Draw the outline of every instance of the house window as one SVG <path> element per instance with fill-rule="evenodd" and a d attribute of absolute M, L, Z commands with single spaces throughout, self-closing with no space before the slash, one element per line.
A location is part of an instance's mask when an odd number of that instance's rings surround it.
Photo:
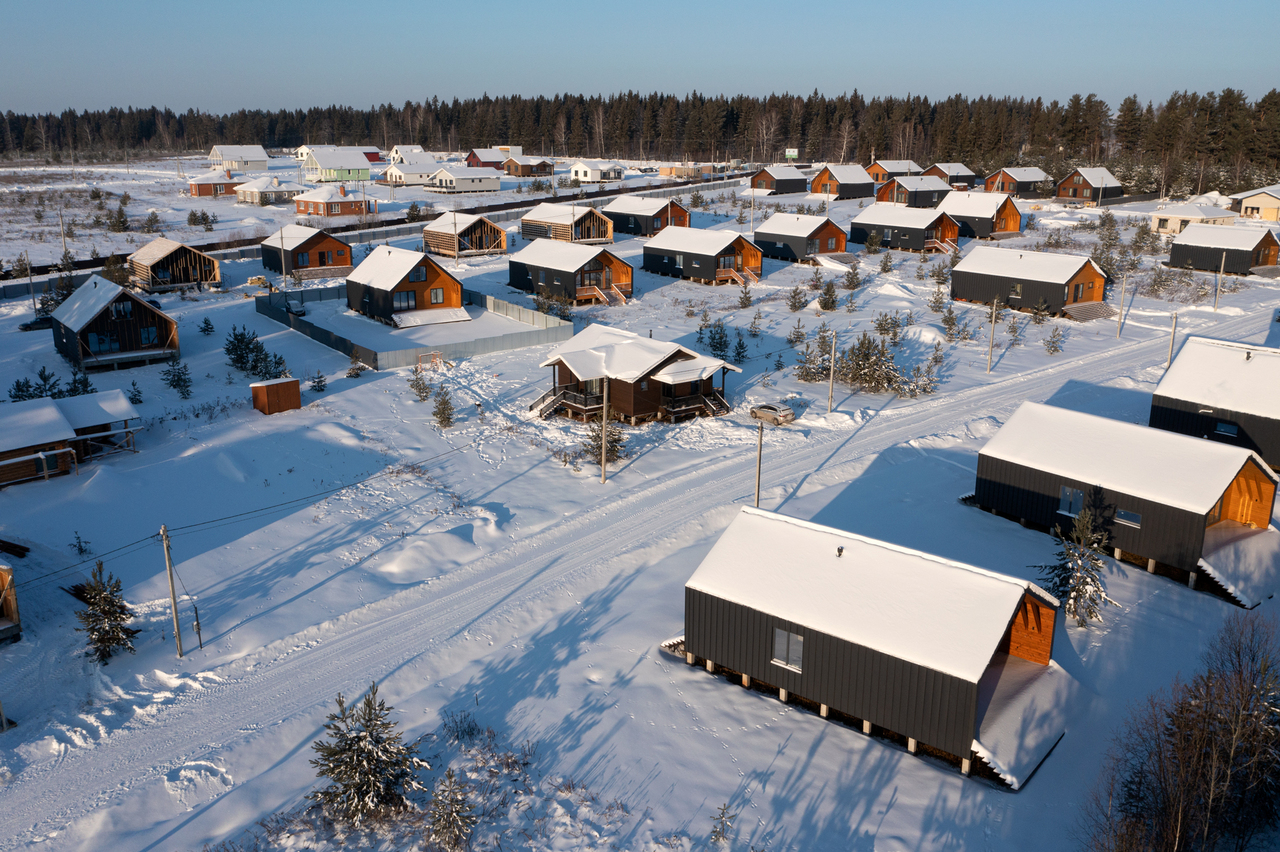
<path fill-rule="evenodd" d="M 1074 517 L 1078 514 L 1083 507 L 1083 491 L 1064 485 L 1060 489 L 1060 503 L 1058 512 L 1064 514 Z"/>
<path fill-rule="evenodd" d="M 837 242 L 837 238 L 833 237 L 829 237 L 827 240 L 827 251 L 831 252 L 836 250 Z"/>
<path fill-rule="evenodd" d="M 1206 517 L 1206 527 L 1212 526 L 1222 520 L 1222 507 L 1223 501 L 1220 497 L 1217 502 Z"/>
<path fill-rule="evenodd" d="M 1086 187 L 1081 190 L 1081 196 L 1084 198 L 1091 198 L 1091 188 Z"/>
<path fill-rule="evenodd" d="M 1084 182 L 1082 176 L 1077 174 L 1072 177 L 1072 183 L 1078 185 Z"/>
<path fill-rule="evenodd" d="M 654 229 L 659 229 L 661 226 L 661 217 L 654 217 L 653 225 Z"/>
<path fill-rule="evenodd" d="M 1083 296 L 1084 284 L 1076 284 L 1075 286 L 1074 301 L 1082 300 Z"/>
<path fill-rule="evenodd" d="M 1164 230 L 1168 228 L 1169 224 L 1169 220 L 1166 218 L 1162 218 L 1157 220 L 1157 230 Z"/>
<path fill-rule="evenodd" d="M 329 204 L 329 213 L 334 216 L 340 212 L 340 204 L 336 203 Z"/>
<path fill-rule="evenodd" d="M 1179 230 L 1180 234 L 1190 223 L 1190 221 L 1185 219 L 1180 221 Z"/>
<path fill-rule="evenodd" d="M 1137 528 L 1141 528 L 1141 522 L 1142 518 L 1140 513 L 1121 509 L 1117 509 L 1115 519 L 1118 523 Z"/>
<path fill-rule="evenodd" d="M 1233 438 L 1238 437 L 1238 425 L 1220 421 L 1216 425 L 1214 431 L 1215 435 L 1219 435 Z"/>
<path fill-rule="evenodd" d="M 683 256 L 681 253 L 676 255 L 675 265 L 679 268 L 683 268 Z"/>
<path fill-rule="evenodd" d="M 430 291 L 430 300 L 431 304 L 436 305 L 443 304 L 444 300 L 444 288 L 432 288 Z"/>
<path fill-rule="evenodd" d="M 305 267 L 309 266 L 309 252 L 297 252 L 297 267 Z"/>
<path fill-rule="evenodd" d="M 774 628 L 774 643 L 772 663 L 797 672 L 801 672 L 802 660 L 803 637 L 799 635 L 780 628 Z"/>
<path fill-rule="evenodd" d="M 416 266 L 409 272 L 409 282 L 416 282 L 425 281 L 426 277 L 426 271 L 425 267 L 420 266 Z"/>
<path fill-rule="evenodd" d="M 808 239 L 806 245 L 806 253 L 811 255 L 819 253 L 819 241 L 816 239 Z"/>
<path fill-rule="evenodd" d="M 346 253 L 344 249 L 338 249 L 337 252 L 338 257 L 345 257 Z"/>
<path fill-rule="evenodd" d="M 393 292 L 393 310 L 397 311 L 412 310 L 416 310 L 416 291 L 410 290 L 406 291 Z"/>
<path fill-rule="evenodd" d="M 118 337 L 112 333 L 101 334 L 89 332 L 89 347 L 92 353 L 103 353 L 116 352 L 120 351 L 120 346 Z"/>
<path fill-rule="evenodd" d="M 111 304 L 111 318 L 115 320 L 132 319 L 132 311 L 133 305 L 132 301 L 119 301 Z"/>
<path fill-rule="evenodd" d="M 648 384 L 647 380 L 642 380 L 640 383 L 640 391 L 648 391 Z"/>
<path fill-rule="evenodd" d="M 892 239 L 892 229 L 886 228 L 883 233 L 883 239 L 886 243 Z"/>
<path fill-rule="evenodd" d="M 545 270 L 538 270 L 538 284 L 541 286 L 545 286 L 546 280 L 546 274 Z"/>
<path fill-rule="evenodd" d="M 155 346 L 158 342 L 158 329 L 154 327 L 149 327 L 140 329 L 140 345 L 145 346 Z"/>
<path fill-rule="evenodd" d="M 1017 282 L 1012 285 L 1010 294 L 1010 298 L 1021 299 L 1023 294 L 1023 282 Z"/>

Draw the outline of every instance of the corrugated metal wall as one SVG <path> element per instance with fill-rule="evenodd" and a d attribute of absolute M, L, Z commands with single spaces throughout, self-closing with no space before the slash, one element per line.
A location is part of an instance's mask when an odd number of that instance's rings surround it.
<path fill-rule="evenodd" d="M 1011 295 L 1018 279 L 957 270 L 952 270 L 951 297 L 975 302 L 990 303 L 997 297 L 1005 304 L 1015 308 L 1032 309 L 1043 298 L 1050 312 L 1061 312 L 1065 305 L 1066 290 L 1064 285 L 1023 280 L 1022 297 L 1017 299 Z"/>
<path fill-rule="evenodd" d="M 1200 413 L 1207 405 L 1159 396 L 1153 396 L 1149 422 L 1151 427 L 1249 449 L 1257 453 L 1271 466 L 1280 466 L 1280 421 L 1259 416 L 1222 409 L 1211 409 L 1212 413 Z M 1238 434 L 1234 437 L 1215 434 L 1215 428 L 1220 421 L 1238 426 Z"/>
<path fill-rule="evenodd" d="M 1176 269 L 1184 269 L 1189 264 L 1192 269 L 1203 271 L 1218 272 L 1225 256 L 1225 273 L 1243 275 L 1248 274 L 1252 266 L 1253 251 L 1175 244 L 1171 246 L 1169 266 Z"/>

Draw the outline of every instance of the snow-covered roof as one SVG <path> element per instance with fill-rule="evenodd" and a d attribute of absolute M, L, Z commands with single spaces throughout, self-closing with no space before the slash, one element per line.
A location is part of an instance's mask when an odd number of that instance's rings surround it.
<path fill-rule="evenodd" d="M 350 193 L 345 194 L 340 184 L 329 183 L 299 194 L 294 197 L 294 201 L 318 202 L 360 201 L 357 195 Z"/>
<path fill-rule="evenodd" d="M 267 160 L 269 156 L 262 145 L 214 145 L 211 152 L 211 158 L 215 156 L 236 161 Z"/>
<path fill-rule="evenodd" d="M 1246 462 L 1253 459 L 1265 472 L 1270 470 L 1257 455 L 1247 449 L 1220 444 L 1185 435 L 1032 402 L 1024 402 L 981 451 L 979 455 L 1002 460 L 1197 514 L 1207 514 L 1222 496 Z"/>
<path fill-rule="evenodd" d="M 639 216 L 655 216 L 673 202 L 671 198 L 657 198 L 634 195 L 624 195 L 615 198 L 601 210 L 605 212 Z"/>
<path fill-rule="evenodd" d="M 930 168 L 936 168 L 941 170 L 950 177 L 970 177 L 975 176 L 974 172 L 962 163 L 936 163 Z"/>
<path fill-rule="evenodd" d="M 683 363 L 669 366 L 658 372 L 665 376 L 660 381 L 671 383 L 701 378 L 724 367 L 739 373 L 739 368 L 718 359 L 708 357 L 673 342 L 651 339 L 628 331 L 599 324 L 593 324 L 558 346 L 540 366 L 545 367 L 561 362 L 581 380 L 609 378 L 627 382 L 637 381 L 673 356 L 679 356 Z M 683 375 L 686 369 L 690 377 L 679 379 L 674 376 Z"/>
<path fill-rule="evenodd" d="M 1266 194 L 1274 197 L 1280 200 L 1280 184 L 1277 184 L 1258 188 L 1235 194 L 1229 196 L 1231 199 L 1242 200 L 1258 194 Z"/>
<path fill-rule="evenodd" d="M 185 247 L 182 243 L 159 236 L 127 257 L 128 261 L 134 261 L 148 266 L 162 259 L 177 250 Z M 204 254 L 195 249 L 191 249 L 199 254 Z"/>
<path fill-rule="evenodd" d="M 1028 590 L 1056 606 L 1058 601 L 1031 582 L 836 529 L 750 507 L 743 507 L 686 583 L 687 587 L 975 684 L 980 680 Z"/>
<path fill-rule="evenodd" d="M 1006 193 L 988 192 L 952 191 L 941 200 L 935 209 L 945 212 L 954 217 L 959 216 L 989 218 L 994 218 L 1000 207 L 1010 196 Z"/>
<path fill-rule="evenodd" d="M 44 444 L 74 439 L 76 433 L 53 399 L 44 397 L 37 399 L 0 404 L 0 452 L 8 452 Z"/>
<path fill-rule="evenodd" d="M 1154 391 L 1155 395 L 1199 404 L 1204 407 L 1280 419 L 1280 350 L 1268 347 L 1195 336 L 1187 338 Z"/>
<path fill-rule="evenodd" d="M 514 161 L 517 165 L 526 165 L 530 166 L 544 164 L 549 164 L 553 162 L 547 158 L 538 156 L 517 155 L 508 157 L 504 162 L 504 166 L 508 162 Z"/>
<path fill-rule="evenodd" d="M 459 212 L 443 213 L 436 219 L 424 226 L 424 231 L 429 231 L 435 233 L 445 233 L 450 234 L 461 233 L 478 221 L 485 218 L 479 215 Z"/>
<path fill-rule="evenodd" d="M 273 234 L 263 239 L 263 244 L 274 248 L 282 248 L 286 251 L 292 251 L 316 235 L 322 233 L 320 229 L 289 223 Z"/>
<path fill-rule="evenodd" d="M 950 192 L 950 185 L 941 178 L 931 175 L 911 175 L 892 178 L 891 180 L 910 192 L 926 192 L 933 191 Z"/>
<path fill-rule="evenodd" d="M 877 160 L 872 163 L 873 166 L 879 164 L 886 172 L 900 172 L 909 174 L 914 173 L 918 174 L 924 170 L 918 164 L 910 160 Z"/>
<path fill-rule="evenodd" d="M 244 178 L 230 177 L 223 169 L 217 169 L 188 179 L 187 183 L 196 185 L 215 184 L 229 184 L 240 185 L 246 182 Z"/>
<path fill-rule="evenodd" d="M 502 163 L 511 156 L 509 151 L 496 148 L 477 148 L 471 150 L 481 162 L 497 162 Z"/>
<path fill-rule="evenodd" d="M 521 262 L 532 266 L 569 272 L 575 272 L 606 251 L 603 247 L 543 238 L 539 238 L 532 241 L 524 248 L 510 257 L 511 261 Z"/>
<path fill-rule="evenodd" d="M 1053 660 L 1046 666 L 1003 653 L 996 653 L 978 685 L 978 730 L 972 748 L 996 773 L 1016 790 L 1026 782 L 1065 733 L 1073 695 L 1080 684 Z"/>
<path fill-rule="evenodd" d="M 301 193 L 306 189 L 303 185 L 290 181 L 280 181 L 277 177 L 266 176 L 242 183 L 237 188 L 237 192 L 245 191 L 250 192 L 288 192 Z"/>
<path fill-rule="evenodd" d="M 972 248 L 954 268 L 953 272 L 963 272 L 1058 284 L 1065 284 L 1086 265 L 1092 265 L 1099 275 L 1105 274 L 1090 258 L 1084 256 L 1034 251 L 1027 249 L 1009 249 L 980 245 Z"/>
<path fill-rule="evenodd" d="M 1246 225 L 1242 226 L 1201 223 L 1191 223 L 1172 241 L 1176 245 L 1181 245 L 1225 249 L 1246 250 L 1253 251 L 1270 231 L 1266 228 L 1261 228 Z"/>
<path fill-rule="evenodd" d="M 856 164 L 845 164 L 833 165 L 829 164 L 825 167 L 839 184 L 856 184 L 875 183 L 864 167 Z"/>
<path fill-rule="evenodd" d="M 430 176 L 435 181 L 442 175 L 450 177 L 455 180 L 466 179 L 500 180 L 500 173 L 491 168 L 483 167 L 468 167 L 464 165 L 457 165 L 439 168 Z"/>
<path fill-rule="evenodd" d="M 299 379 L 294 377 L 282 377 L 274 379 L 264 380 L 250 383 L 250 387 L 264 387 L 278 384 L 295 383 L 299 383 Z"/>
<path fill-rule="evenodd" d="M 1074 173 L 1080 174 L 1089 185 L 1096 188 L 1118 187 L 1122 184 L 1104 167 L 1082 167 L 1076 169 Z"/>
<path fill-rule="evenodd" d="M 382 290 L 391 290 L 407 276 L 412 268 L 418 265 L 425 259 L 432 265 L 426 253 L 388 246 L 378 246 L 347 276 L 347 280 L 360 284 Z"/>
<path fill-rule="evenodd" d="M 521 220 L 566 224 L 577 221 L 592 212 L 594 208 L 584 204 L 575 204 L 543 202 L 536 206 L 523 216 Z"/>
<path fill-rule="evenodd" d="M 825 224 L 831 222 L 830 217 L 813 215 L 802 215 L 787 213 L 774 213 L 756 229 L 755 235 L 758 239 L 761 234 L 803 237 L 807 237 L 814 233 Z"/>
<path fill-rule="evenodd" d="M 62 414 L 73 429 L 87 428 L 136 419 L 140 416 L 121 389 L 110 390 L 57 399 L 56 403 Z"/>
<path fill-rule="evenodd" d="M 912 228 L 926 228 L 935 222 L 940 216 L 945 215 L 941 210 L 930 208 L 914 208 L 888 203 L 873 203 L 864 209 L 850 221 L 855 224 L 885 227 Z"/>
<path fill-rule="evenodd" d="M 386 170 L 387 175 L 393 171 L 403 175 L 424 175 L 429 176 L 440 170 L 440 164 L 433 158 L 428 157 L 421 160 L 408 160 L 390 165 Z M 492 168 L 485 171 L 493 172 Z"/>
<path fill-rule="evenodd" d="M 741 234 L 728 230 L 710 230 L 688 227 L 665 228 L 652 238 L 644 247 L 645 252 L 650 249 L 666 251 L 685 252 L 696 254 L 715 255 L 726 249 L 738 238 L 747 239 Z"/>
<path fill-rule="evenodd" d="M 664 384 L 674 385 L 684 383 L 703 380 L 712 376 L 721 369 L 727 368 L 740 373 L 740 369 L 720 359 L 700 354 L 693 358 L 674 361 L 652 375 L 653 379 Z"/>
<path fill-rule="evenodd" d="M 1153 215 L 1159 218 L 1180 219 L 1229 219 L 1234 218 L 1236 214 L 1231 211 L 1215 206 L 1190 204 L 1180 204 L 1166 207 L 1155 211 Z"/>
<path fill-rule="evenodd" d="M 401 166 L 414 165 L 439 165 L 437 158 L 431 154 L 420 149 L 415 151 L 402 152 L 400 155 L 400 162 L 396 164 Z"/>
<path fill-rule="evenodd" d="M 579 160 L 572 164 L 571 169 L 582 167 L 588 170 L 605 171 L 618 171 L 624 169 L 621 165 L 612 161 L 603 161 Z"/>
<path fill-rule="evenodd" d="M 798 179 L 807 181 L 805 175 L 793 166 L 787 165 L 771 165 L 762 169 L 763 172 L 768 174 L 776 180 L 793 180 Z"/>
<path fill-rule="evenodd" d="M 146 310 L 154 311 L 168 318 L 163 312 L 145 303 L 135 294 L 94 273 L 70 295 L 52 314 L 53 318 L 74 333 L 78 333 L 123 292 L 137 303 L 143 304 Z"/>
<path fill-rule="evenodd" d="M 992 175 L 993 176 L 1002 171 L 1016 182 L 1020 183 L 1027 182 L 1033 182 L 1037 183 L 1045 180 L 1050 176 L 1041 169 L 1037 167 L 1008 167 L 1000 170 Z"/>
<path fill-rule="evenodd" d="M 367 170 L 370 166 L 370 162 L 361 148 L 346 147 L 344 148 L 334 148 L 312 149 L 310 153 L 310 157 L 319 169 L 336 170 Z"/>

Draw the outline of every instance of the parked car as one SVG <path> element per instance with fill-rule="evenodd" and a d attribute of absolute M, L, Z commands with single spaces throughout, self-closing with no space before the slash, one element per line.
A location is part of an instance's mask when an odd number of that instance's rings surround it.
<path fill-rule="evenodd" d="M 785 403 L 777 402 L 757 405 L 750 407 L 750 416 L 754 419 L 762 420 L 776 426 L 784 425 L 795 421 L 795 411 Z"/>
<path fill-rule="evenodd" d="M 38 316 L 29 321 L 21 323 L 18 327 L 20 331 L 26 331 L 50 329 L 52 326 L 52 316 Z"/>

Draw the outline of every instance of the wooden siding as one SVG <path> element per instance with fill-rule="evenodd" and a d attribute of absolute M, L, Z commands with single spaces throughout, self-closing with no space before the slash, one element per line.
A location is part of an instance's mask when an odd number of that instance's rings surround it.
<path fill-rule="evenodd" d="M 798 697 L 818 703 L 967 759 L 976 730 L 977 694 L 976 684 L 811 629 L 802 624 L 792 622 L 686 587 L 685 592 L 685 651 L 783 689 Z M 778 627 L 804 636 L 801 672 L 772 664 L 773 630 Z"/>
<path fill-rule="evenodd" d="M 623 233 L 644 236 L 653 236 L 667 227 L 689 227 L 689 211 L 677 202 L 671 201 L 654 216 L 648 216 L 623 212 L 602 211 L 612 221 L 614 233 Z"/>
<path fill-rule="evenodd" d="M 133 259 L 128 260 L 130 283 L 149 291 L 186 285 L 201 285 L 220 283 L 220 263 L 215 258 L 181 244 L 176 250 L 150 264 Z"/>
<path fill-rule="evenodd" d="M 875 197 L 877 202 L 900 204 L 914 208 L 932 208 L 937 206 L 950 190 L 938 190 L 912 191 L 905 188 L 895 177 L 881 186 L 876 192 Z"/>
<path fill-rule="evenodd" d="M 1093 186 L 1077 169 L 1073 171 L 1056 186 L 1056 197 L 1095 202 L 1101 199 L 1123 196 L 1123 186 L 1112 186 L 1100 188 Z M 1079 182 L 1074 181 L 1076 177 L 1080 178 Z"/>
<path fill-rule="evenodd" d="M 521 218 L 521 236 L 528 241 L 537 238 L 548 238 L 566 241 L 602 241 L 613 242 L 613 221 L 595 208 L 586 207 L 587 213 L 571 226 L 569 223 L 545 222 L 528 217 Z"/>
<path fill-rule="evenodd" d="M 434 254 L 454 257 L 456 247 L 459 254 L 465 255 L 471 253 L 505 253 L 507 249 L 507 235 L 506 231 L 485 218 L 481 218 L 455 236 L 454 234 L 423 230 L 424 250 Z"/>
<path fill-rule="evenodd" d="M 736 237 L 724 251 L 716 256 L 700 254 L 683 253 L 665 249 L 654 249 L 647 245 L 643 249 L 643 269 L 651 273 L 710 283 L 723 283 L 716 281 L 715 272 L 719 265 L 719 257 L 734 257 L 733 268 L 739 272 L 747 269 L 760 276 L 763 253 L 759 248 L 742 237 Z M 675 262 L 678 255 L 683 256 L 683 266 L 677 266 Z"/>
<path fill-rule="evenodd" d="M 415 307 L 411 310 L 424 310 L 462 307 L 462 286 L 460 282 L 429 257 L 424 257 L 413 267 L 426 269 L 425 281 L 409 281 L 409 271 L 391 290 L 368 286 L 347 280 L 347 297 L 349 309 L 394 325 L 394 293 L 414 292 Z M 434 305 L 430 303 L 430 290 L 434 288 L 444 288 L 444 302 Z"/>
<path fill-rule="evenodd" d="M 1081 268 L 1068 282 L 1067 289 L 1066 304 L 1102 301 L 1104 296 L 1105 286 L 1105 278 L 1090 263 L 1084 263 Z"/>
<path fill-rule="evenodd" d="M 301 408 L 300 391 L 300 383 L 297 378 L 287 381 L 251 386 L 251 393 L 254 408 L 264 414 L 268 415 Z"/>
<path fill-rule="evenodd" d="M 807 236 L 771 233 L 761 230 L 754 232 L 755 242 L 764 256 L 790 261 L 797 261 L 814 254 L 843 252 L 846 250 L 847 238 L 843 230 L 829 219 L 814 232 Z M 810 241 L 817 241 L 816 251 L 811 251 Z M 828 247 L 828 240 L 835 240 L 833 247 Z"/>
<path fill-rule="evenodd" d="M 1275 484 L 1252 459 L 1244 465 L 1223 496 L 1222 520 L 1230 520 L 1264 529 L 1270 524 L 1276 491 Z"/>
<path fill-rule="evenodd" d="M 1041 665 L 1048 665 L 1052 657 L 1053 639 L 1057 610 L 1027 591 L 1012 619 L 1008 629 L 997 650 Z"/>
<path fill-rule="evenodd" d="M 1036 193 L 1036 181 L 1015 181 L 1005 170 L 1001 170 L 986 179 L 985 184 L 986 191 L 993 192 L 1006 192 L 1016 196 L 1026 193 Z"/>
<path fill-rule="evenodd" d="M 1214 409 L 1206 404 L 1154 395 L 1148 424 L 1153 427 L 1249 449 L 1259 454 L 1267 464 L 1280 469 L 1280 420 L 1220 408 Z M 1238 434 L 1232 436 L 1219 433 L 1216 426 L 1220 423 L 1235 425 Z"/>
<path fill-rule="evenodd" d="M 872 197 L 875 193 L 874 180 L 860 184 L 852 183 L 842 184 L 833 177 L 829 168 L 825 167 L 814 176 L 810 183 L 810 193 L 832 194 L 834 190 L 838 200 L 857 198 Z"/>
<path fill-rule="evenodd" d="M 952 176 L 948 174 L 936 164 L 922 171 L 922 176 L 935 176 L 952 186 L 961 184 L 967 187 L 972 187 L 981 179 L 977 175 L 961 176 Z"/>
<path fill-rule="evenodd" d="M 5 464 L 6 460 L 67 448 L 68 444 L 65 440 L 56 442 L 40 443 L 31 446 L 8 451 L 0 452 L 0 484 L 42 477 L 39 459 L 31 459 L 20 462 Z M 50 476 L 71 472 L 72 464 L 69 453 L 60 453 L 46 460 Z"/>

